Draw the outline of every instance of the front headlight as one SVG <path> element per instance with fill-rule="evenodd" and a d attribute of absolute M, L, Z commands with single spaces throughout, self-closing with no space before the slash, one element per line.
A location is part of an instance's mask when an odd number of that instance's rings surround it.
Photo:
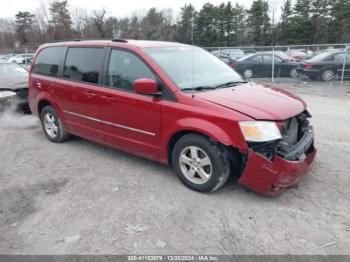
<path fill-rule="evenodd" d="M 251 142 L 263 142 L 281 139 L 281 134 L 275 122 L 269 121 L 241 121 L 243 122 L 239 122 L 240 128 L 244 136 L 246 141 Z"/>
<path fill-rule="evenodd" d="M 0 91 L 0 98 L 8 98 L 16 96 L 16 93 L 11 91 Z"/>

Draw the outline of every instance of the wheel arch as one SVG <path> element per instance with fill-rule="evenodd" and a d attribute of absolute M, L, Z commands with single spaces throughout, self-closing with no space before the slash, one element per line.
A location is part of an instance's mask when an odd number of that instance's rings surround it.
<path fill-rule="evenodd" d="M 40 115 L 41 111 L 45 106 L 50 105 L 54 108 L 61 119 L 64 120 L 63 116 L 63 112 L 60 107 L 55 98 L 49 95 L 48 93 L 44 92 L 43 91 L 36 99 L 36 104 L 33 105 L 33 108 L 34 106 L 37 113 L 37 115 L 40 119 Z"/>
<path fill-rule="evenodd" d="M 245 150 L 246 146 L 245 142 L 239 140 L 239 136 L 234 136 L 237 138 L 233 140 L 231 136 L 226 133 L 223 129 L 216 125 L 210 122 L 205 121 L 205 129 L 197 126 L 190 126 L 180 128 L 170 133 L 170 134 L 166 140 L 166 152 L 164 152 L 166 156 L 166 160 L 169 165 L 171 165 L 171 156 L 174 147 L 177 141 L 182 137 L 188 134 L 197 134 L 205 137 L 213 141 L 218 143 L 224 147 L 222 148 L 234 148 L 238 149 L 239 148 Z M 188 119 L 189 123 L 195 124 L 195 121 Z"/>
<path fill-rule="evenodd" d="M 42 109 L 47 106 L 51 105 L 52 107 L 52 103 L 46 99 L 42 99 L 38 102 L 37 106 L 37 110 L 39 117 L 40 117 Z"/>

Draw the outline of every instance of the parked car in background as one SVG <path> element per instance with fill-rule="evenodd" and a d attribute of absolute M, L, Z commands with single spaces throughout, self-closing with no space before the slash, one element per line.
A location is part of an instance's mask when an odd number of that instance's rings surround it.
<path fill-rule="evenodd" d="M 270 54 L 274 53 L 275 56 L 277 56 L 285 61 L 296 61 L 296 59 L 287 55 L 285 52 L 277 50 L 278 51 L 271 52 L 273 51 L 266 51 L 261 53 L 266 54 Z"/>
<path fill-rule="evenodd" d="M 312 58 L 313 54 L 313 51 L 309 50 L 301 49 L 290 49 L 285 52 L 287 56 L 291 57 L 292 58 L 296 61 L 299 62 L 303 60 Z"/>
<path fill-rule="evenodd" d="M 316 56 L 309 60 L 304 61 L 299 63 L 297 70 L 298 73 L 306 76 L 313 80 L 319 79 L 323 81 L 330 81 L 334 80 L 342 75 L 343 66 L 344 60 L 344 55 L 346 58 L 346 64 L 344 73 L 344 77 L 349 78 L 350 76 L 350 53 L 341 52 L 337 51 L 333 51 L 331 52 L 326 52 Z"/>
<path fill-rule="evenodd" d="M 307 110 L 307 105 L 297 96 L 280 89 L 244 81 L 239 75 L 227 65 L 201 48 L 177 43 L 149 41 L 119 40 L 109 41 L 77 41 L 42 45 L 38 50 L 30 70 L 29 89 L 29 104 L 34 114 L 40 118 L 43 131 L 49 141 L 57 143 L 62 142 L 72 134 L 163 163 L 172 166 L 180 180 L 191 189 L 202 192 L 216 191 L 224 185 L 232 172 L 236 172 L 239 177 L 239 183 L 262 194 L 276 195 L 299 182 L 305 174 L 309 172 L 315 162 L 316 154 L 313 129 L 308 120 L 311 116 Z"/>
<path fill-rule="evenodd" d="M 271 77 L 272 73 L 272 64 L 273 58 L 272 54 L 256 53 L 258 54 L 253 54 L 246 56 L 231 64 L 231 67 L 239 73 L 246 78 L 257 77 Z M 275 76 L 278 77 L 286 76 L 287 77 L 297 77 L 297 73 L 296 69 L 299 63 L 291 61 L 286 61 L 279 57 L 280 56 L 274 55 L 274 62 Z"/>
<path fill-rule="evenodd" d="M 230 65 L 233 61 L 224 50 L 214 50 L 210 52 L 212 54 L 217 57 L 222 61 L 227 64 Z"/>
<path fill-rule="evenodd" d="M 245 55 L 252 54 L 254 54 L 258 52 L 254 49 L 242 49 L 242 51 L 243 51 Z"/>
<path fill-rule="evenodd" d="M 34 55 L 32 54 L 20 54 L 16 55 L 8 59 L 8 62 L 12 63 L 23 64 L 30 62 L 33 58 Z"/>
<path fill-rule="evenodd" d="M 9 106 L 13 106 L 17 109 L 22 111 L 26 113 L 30 112 L 28 104 L 28 71 L 22 67 L 16 64 L 6 62 L 4 63 L 0 63 L 0 109 L 3 110 Z"/>
<path fill-rule="evenodd" d="M 236 61 L 237 60 L 240 58 L 245 56 L 245 53 L 240 49 L 233 48 L 231 49 L 223 49 L 222 52 L 228 56 L 232 61 Z"/>

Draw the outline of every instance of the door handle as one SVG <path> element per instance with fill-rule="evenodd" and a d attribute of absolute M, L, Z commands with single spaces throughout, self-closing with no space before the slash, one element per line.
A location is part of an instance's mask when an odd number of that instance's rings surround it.
<path fill-rule="evenodd" d="M 85 95 L 89 98 L 95 98 L 97 95 L 95 93 L 89 92 L 85 92 Z"/>
<path fill-rule="evenodd" d="M 115 98 L 110 96 L 104 96 L 100 97 L 105 101 L 108 102 L 115 101 Z"/>

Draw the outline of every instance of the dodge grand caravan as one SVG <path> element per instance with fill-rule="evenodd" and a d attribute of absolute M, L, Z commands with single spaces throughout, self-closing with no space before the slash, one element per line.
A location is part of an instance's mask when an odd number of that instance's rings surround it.
<path fill-rule="evenodd" d="M 176 43 L 148 41 L 124 40 L 117 40 L 110 41 L 76 41 L 43 45 L 38 49 L 30 72 L 29 87 L 29 101 L 32 112 L 40 118 L 44 134 L 51 141 L 57 143 L 62 142 L 72 134 L 172 166 L 180 180 L 191 189 L 203 192 L 215 191 L 224 185 L 230 174 L 239 174 L 239 183 L 257 192 L 267 195 L 276 195 L 299 182 L 303 176 L 309 172 L 315 162 L 314 131 L 309 122 L 310 115 L 305 104 L 299 97 L 281 89 L 254 83 L 247 83 L 230 67 L 211 54 L 197 47 Z"/>

